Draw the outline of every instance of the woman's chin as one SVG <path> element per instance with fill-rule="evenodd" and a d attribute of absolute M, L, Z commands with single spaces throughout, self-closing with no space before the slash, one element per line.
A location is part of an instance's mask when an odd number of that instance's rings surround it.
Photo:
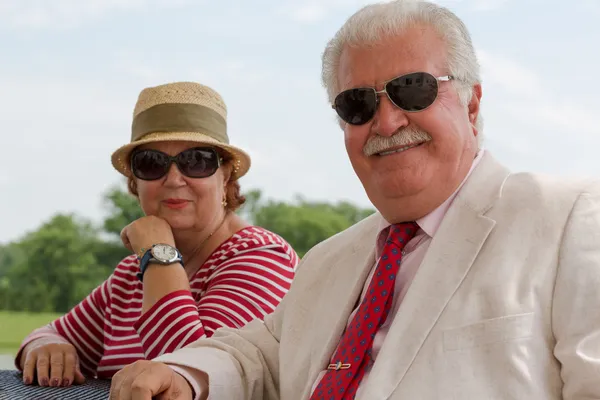
<path fill-rule="evenodd" d="M 182 217 L 174 216 L 169 216 L 167 217 L 163 217 L 167 222 L 173 231 L 182 230 L 187 230 L 192 229 L 193 225 L 192 221 L 190 221 L 190 217 L 186 217 L 180 216 Z"/>

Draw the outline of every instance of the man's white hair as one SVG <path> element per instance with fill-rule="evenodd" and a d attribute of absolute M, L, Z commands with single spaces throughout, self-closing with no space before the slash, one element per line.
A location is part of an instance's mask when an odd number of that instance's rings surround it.
<path fill-rule="evenodd" d="M 462 21 L 453 13 L 445 8 L 430 2 L 421 0 L 397 0 L 389 2 L 372 4 L 364 7 L 352 15 L 328 43 L 325 49 L 322 59 L 322 80 L 325 87 L 331 104 L 340 90 L 338 86 L 338 75 L 340 59 L 343 51 L 346 46 L 362 47 L 377 43 L 388 37 L 398 36 L 408 27 L 418 24 L 426 24 L 435 29 L 445 42 L 447 47 L 448 74 L 456 77 L 454 81 L 460 101 L 465 106 L 469 103 L 473 94 L 473 85 L 481 83 L 480 68 L 468 30 Z M 483 122 L 480 112 L 475 125 L 479 131 L 478 140 L 481 145 Z"/>

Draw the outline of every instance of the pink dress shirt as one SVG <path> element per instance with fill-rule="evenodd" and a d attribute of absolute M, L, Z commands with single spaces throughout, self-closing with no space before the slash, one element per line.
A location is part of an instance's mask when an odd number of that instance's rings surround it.
<path fill-rule="evenodd" d="M 372 352 L 372 356 L 375 361 L 388 333 L 389 329 L 412 282 L 434 236 L 451 204 L 463 185 L 482 157 L 484 150 L 482 149 L 478 153 L 467 175 L 455 192 L 443 203 L 430 213 L 416 221 L 419 228 L 414 238 L 408 242 L 404 249 L 402 263 L 396 279 L 392 307 L 388 318 L 377 332 L 374 338 Z M 383 219 L 376 240 L 376 247 L 375 251 L 376 261 L 365 283 L 361 297 L 361 301 L 364 296 L 382 252 L 391 224 Z M 312 388 L 312 392 L 326 372 L 324 369 L 318 376 Z M 362 382 L 366 382 L 372 365 L 368 365 Z M 348 326 L 357 310 L 356 308 L 349 316 L 347 324 Z M 356 394 L 356 398 L 360 398 L 362 384 Z"/>

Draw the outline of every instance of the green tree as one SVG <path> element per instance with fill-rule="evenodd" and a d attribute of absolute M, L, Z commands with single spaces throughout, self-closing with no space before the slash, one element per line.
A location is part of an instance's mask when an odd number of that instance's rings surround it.
<path fill-rule="evenodd" d="M 0 246 L 0 309 L 31 311 L 42 311 L 65 312 L 87 295 L 111 273 L 119 261 L 130 254 L 120 241 L 120 232 L 123 227 L 143 215 L 136 198 L 118 187 L 113 187 L 104 196 L 104 202 L 108 212 L 101 228 L 96 227 L 89 221 L 70 214 L 57 214 L 35 231 L 24 236 L 21 240 L 8 245 Z"/>
<path fill-rule="evenodd" d="M 4 277 L 8 272 L 11 266 L 19 262 L 24 258 L 24 254 L 17 244 L 13 243 L 10 243 L 6 245 L 0 245 L 0 278 Z"/>
<path fill-rule="evenodd" d="M 372 209 L 360 208 L 346 202 L 331 204 L 323 202 L 313 202 L 297 197 L 293 203 L 271 200 L 264 200 L 260 191 L 254 190 L 246 193 L 247 201 L 241 213 L 254 224 L 263 227 L 280 235 L 290 243 L 301 258 L 308 250 L 322 241 L 349 227 L 374 212 Z"/>
<path fill-rule="evenodd" d="M 99 245 L 98 232 L 89 221 L 78 218 L 71 214 L 58 214 L 45 223 L 36 231 L 28 234 L 17 244 L 24 257 L 10 267 L 5 277 L 8 283 L 5 308 L 19 310 L 43 312 L 50 311 L 65 312 L 78 302 L 111 273 L 111 268 L 98 263 L 94 251 Z"/>
<path fill-rule="evenodd" d="M 19 246 L 15 243 L 10 243 L 6 245 L 0 245 L 0 309 L 7 308 L 7 304 L 9 301 L 9 294 L 10 282 L 8 276 L 9 272 L 15 264 L 21 263 L 24 258 L 24 255 Z"/>

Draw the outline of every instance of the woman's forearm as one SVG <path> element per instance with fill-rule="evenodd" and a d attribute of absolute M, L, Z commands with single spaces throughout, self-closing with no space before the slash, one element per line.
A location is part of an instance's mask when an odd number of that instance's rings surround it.
<path fill-rule="evenodd" d="M 198 312 L 197 304 L 192 295 L 186 272 L 180 264 L 175 264 L 167 266 L 150 264 L 146 270 L 143 281 L 143 291 L 142 314 L 139 320 L 134 323 L 134 327 L 140 338 L 146 359 L 152 359 L 162 354 L 171 352 L 181 347 L 185 344 L 203 337 L 205 333 Z"/>
<path fill-rule="evenodd" d="M 142 313 L 144 314 L 154 306 L 161 298 L 170 293 L 181 290 L 185 290 L 189 291 L 190 287 L 187 275 L 184 269 L 180 263 L 166 265 L 162 265 L 154 263 L 150 263 L 145 271 L 143 281 L 143 298 Z"/>

